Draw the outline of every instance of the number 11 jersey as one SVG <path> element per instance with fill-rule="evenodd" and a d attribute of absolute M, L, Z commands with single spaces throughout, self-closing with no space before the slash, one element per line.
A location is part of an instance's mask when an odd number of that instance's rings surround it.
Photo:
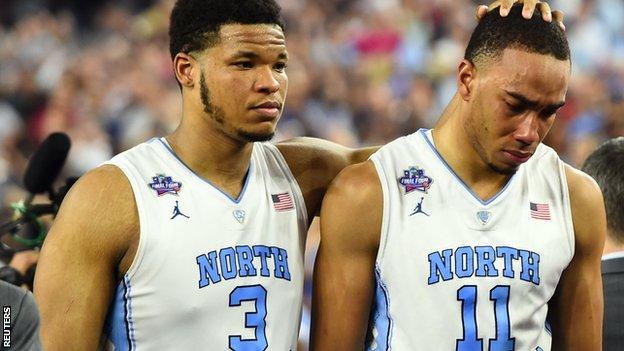
<path fill-rule="evenodd" d="M 550 330 L 546 320 L 549 301 L 553 295 L 562 273 L 574 255 L 574 238 L 568 192 L 563 163 L 553 150 L 541 144 L 531 159 L 521 166 L 499 193 L 484 201 L 477 197 L 459 178 L 436 150 L 431 131 L 421 130 L 413 134 L 396 140 L 381 149 L 371 157 L 379 176 L 383 193 L 383 212 L 380 245 L 376 262 L 376 291 L 367 342 L 367 350 L 545 351 L 551 348 Z"/>

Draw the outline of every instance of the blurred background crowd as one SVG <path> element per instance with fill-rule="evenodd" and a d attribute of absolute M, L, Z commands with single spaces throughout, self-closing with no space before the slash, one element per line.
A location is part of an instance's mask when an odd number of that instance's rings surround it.
<path fill-rule="evenodd" d="M 168 16 L 175 0 L 0 0 L 0 192 L 1 220 L 9 219 L 8 205 L 24 197 L 21 179 L 27 159 L 39 142 L 51 132 L 64 131 L 71 137 L 72 146 L 63 177 L 78 176 L 116 154 L 157 135 L 167 134 L 177 126 L 181 109 L 180 94 L 173 75 L 168 48 Z M 476 21 L 474 15 L 476 5 L 487 0 L 279 0 L 287 26 L 287 43 L 291 58 L 288 70 L 290 85 L 286 106 L 276 139 L 280 140 L 302 135 L 321 137 L 349 146 L 381 144 L 422 127 L 431 127 L 454 92 L 456 68 Z M 572 52 L 573 74 L 566 104 L 546 141 L 570 164 L 579 166 L 598 143 L 607 138 L 624 135 L 624 0 L 551 0 L 551 8 L 563 10 Z M 312 226 L 308 257 L 313 257 L 318 228 Z"/>

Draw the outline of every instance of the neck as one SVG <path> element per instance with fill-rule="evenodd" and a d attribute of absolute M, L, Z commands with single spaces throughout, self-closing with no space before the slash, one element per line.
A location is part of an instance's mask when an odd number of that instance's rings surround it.
<path fill-rule="evenodd" d="M 167 141 L 177 155 L 191 170 L 234 198 L 237 198 L 244 184 L 246 174 L 249 167 L 253 143 L 239 141 L 226 135 L 221 131 L 215 128 L 211 123 L 204 120 L 202 116 L 196 115 L 189 118 L 183 117 L 180 125 L 174 132 L 166 137 Z"/>
<path fill-rule="evenodd" d="M 608 233 L 603 250 L 603 255 L 606 255 L 611 253 L 620 252 L 624 252 L 624 244 L 619 244 L 610 238 L 611 234 L 612 233 Z"/>
<path fill-rule="evenodd" d="M 469 111 L 463 106 L 461 97 L 457 92 L 436 124 L 432 133 L 435 142 L 436 148 L 440 154 L 453 170 L 471 190 L 483 200 L 488 199 L 502 189 L 508 181 L 510 176 L 493 171 L 482 159 L 469 139 L 465 127 Z"/>

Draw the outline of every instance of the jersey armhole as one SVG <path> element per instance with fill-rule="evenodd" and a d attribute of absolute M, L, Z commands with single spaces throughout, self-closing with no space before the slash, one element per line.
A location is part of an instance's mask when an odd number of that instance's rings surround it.
<path fill-rule="evenodd" d="M 390 205 L 388 184 L 386 182 L 387 177 L 381 164 L 381 161 L 374 154 L 369 158 L 374 164 L 382 189 L 382 218 L 380 230 L 379 246 L 375 263 L 379 270 L 382 270 L 383 265 L 382 264 L 385 252 L 385 250 L 388 238 L 387 238 L 389 231 L 389 221 Z"/>
<path fill-rule="evenodd" d="M 141 198 L 140 185 L 135 177 L 140 173 L 127 159 L 118 158 L 105 163 L 103 163 L 117 167 L 124 175 L 129 182 L 131 186 L 139 221 L 139 231 L 138 229 L 139 240 L 135 254 L 127 271 L 124 275 L 127 279 L 131 279 L 137 272 L 145 255 L 145 248 L 147 245 L 147 236 L 145 232 L 148 227 L 147 218 L 145 211 L 145 207 Z"/>
<path fill-rule="evenodd" d="M 565 217 L 565 223 L 567 235 L 569 250 L 570 248 L 570 261 L 574 257 L 575 251 L 575 236 L 572 213 L 571 208 L 571 203 L 568 184 L 567 179 L 565 167 L 565 163 L 558 159 L 558 165 L 560 176 L 563 209 Z"/>
<path fill-rule="evenodd" d="M 300 228 L 304 234 L 307 233 L 307 226 L 308 220 L 307 209 L 301 188 L 298 183 L 297 180 L 292 173 L 284 157 L 277 147 L 273 144 L 269 142 L 258 144 L 262 146 L 267 146 L 267 148 L 276 159 L 279 166 L 284 174 L 288 177 L 295 200 L 299 206 L 297 206 L 299 213 L 299 218 L 301 219 L 301 223 Z"/>

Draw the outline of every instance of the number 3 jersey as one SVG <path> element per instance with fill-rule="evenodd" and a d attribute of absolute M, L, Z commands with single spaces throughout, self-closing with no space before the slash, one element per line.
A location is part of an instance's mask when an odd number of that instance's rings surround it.
<path fill-rule="evenodd" d="M 118 286 L 106 321 L 103 340 L 104 346 L 111 350 L 296 350 L 301 315 L 303 283 L 303 254 L 307 224 L 305 204 L 300 190 L 283 157 L 276 147 L 268 143 L 255 143 L 245 184 L 238 199 L 233 199 L 190 170 L 175 154 L 162 137 L 137 146 L 113 158 L 109 163 L 121 168 L 131 184 L 137 206 L 140 225 L 140 239 L 134 261 Z"/>
<path fill-rule="evenodd" d="M 546 318 L 548 307 L 562 273 L 572 259 L 574 248 L 574 238 L 564 165 L 553 150 L 541 144 L 532 158 L 521 167 L 500 192 L 486 201 L 479 199 L 453 171 L 436 150 L 430 131 L 421 130 L 413 134 L 396 140 L 381 149 L 371 157 L 381 182 L 383 194 L 383 215 L 380 243 L 376 264 L 376 291 L 367 342 L 367 350 L 547 351 L 551 346 L 551 337 Z"/>

